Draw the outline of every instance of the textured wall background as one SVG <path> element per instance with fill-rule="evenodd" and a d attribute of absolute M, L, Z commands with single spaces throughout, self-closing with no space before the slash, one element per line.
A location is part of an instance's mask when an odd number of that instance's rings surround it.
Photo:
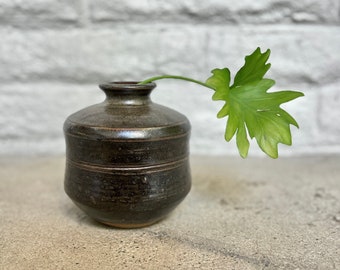
<path fill-rule="evenodd" d="M 210 68 L 228 66 L 234 74 L 243 63 L 243 57 L 259 46 L 264 49 L 271 48 L 272 52 L 271 60 L 272 68 L 269 75 L 277 81 L 276 90 L 281 88 L 301 90 L 307 95 L 286 106 L 301 125 L 300 130 L 293 128 L 293 147 L 280 147 L 282 155 L 314 153 L 340 153 L 340 0 L 263 0 L 259 1 L 247 0 L 195 0 L 168 1 L 162 0 L 75 0 L 71 1 L 61 0 L 0 0 L 0 155 L 35 154 L 60 154 L 64 152 L 62 125 L 65 118 L 71 113 L 90 104 L 101 101 L 104 97 L 96 85 L 101 82 L 116 80 L 140 80 L 150 76 L 165 73 L 181 74 L 203 80 L 210 76 Z M 211 101 L 211 92 L 198 86 L 178 81 L 159 81 L 153 100 L 178 110 L 187 115 L 193 125 L 191 153 L 200 154 L 237 154 L 235 142 L 225 143 L 223 137 L 225 121 L 214 117 L 222 104 Z M 250 150 L 251 155 L 261 154 L 254 146 Z"/>

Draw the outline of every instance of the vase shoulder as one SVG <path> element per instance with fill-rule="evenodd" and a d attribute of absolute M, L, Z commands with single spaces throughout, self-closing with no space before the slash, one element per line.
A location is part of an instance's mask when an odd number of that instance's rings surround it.
<path fill-rule="evenodd" d="M 179 135 L 189 132 L 190 128 L 190 124 L 187 118 L 182 114 L 167 107 L 154 103 L 142 106 L 114 106 L 104 102 L 81 110 L 69 116 L 65 122 L 64 128 L 65 132 L 75 135 L 80 135 L 93 138 L 97 136 L 103 138 L 103 137 L 110 138 L 120 137 L 125 134 L 126 136 L 129 131 L 134 133 L 133 137 L 162 137 L 170 135 Z"/>

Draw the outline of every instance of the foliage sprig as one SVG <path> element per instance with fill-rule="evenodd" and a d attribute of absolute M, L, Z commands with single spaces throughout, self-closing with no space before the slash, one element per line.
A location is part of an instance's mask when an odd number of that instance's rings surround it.
<path fill-rule="evenodd" d="M 162 79 L 178 79 L 193 82 L 214 90 L 212 100 L 221 100 L 225 102 L 224 106 L 220 110 L 217 114 L 218 119 L 228 116 L 225 133 L 225 139 L 229 142 L 236 134 L 236 143 L 240 154 L 243 158 L 247 157 L 249 148 L 249 139 L 255 138 L 260 149 L 269 156 L 273 158 L 278 158 L 278 144 L 280 143 L 288 145 L 292 144 L 290 125 L 299 126 L 295 119 L 287 112 L 280 107 L 281 104 L 291 101 L 304 95 L 302 92 L 288 90 L 272 92 L 267 91 L 275 84 L 275 80 L 264 78 L 271 65 L 267 62 L 270 55 L 269 49 L 263 53 L 258 47 L 254 52 L 245 57 L 245 63 L 236 74 L 231 85 L 230 69 L 226 68 L 221 69 L 217 68 L 210 71 L 213 75 L 204 82 L 182 76 L 170 75 L 163 75 L 150 78 L 139 83 L 145 84 Z"/>

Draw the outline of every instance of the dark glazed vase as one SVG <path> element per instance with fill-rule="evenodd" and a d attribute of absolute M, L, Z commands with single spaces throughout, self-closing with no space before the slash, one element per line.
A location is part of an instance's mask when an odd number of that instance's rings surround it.
<path fill-rule="evenodd" d="M 100 222 L 112 226 L 126 228 L 133 228 L 146 226 L 156 222 L 163 218 L 179 204 L 189 192 L 191 185 L 189 162 L 189 148 L 190 124 L 185 116 L 169 108 L 153 103 L 150 98 L 151 91 L 156 87 L 154 83 L 139 85 L 134 82 L 114 82 L 100 85 L 106 96 L 105 101 L 76 112 L 67 118 L 64 124 L 64 131 L 66 143 L 66 167 L 64 187 L 67 194 L 75 204 L 91 217 Z"/>

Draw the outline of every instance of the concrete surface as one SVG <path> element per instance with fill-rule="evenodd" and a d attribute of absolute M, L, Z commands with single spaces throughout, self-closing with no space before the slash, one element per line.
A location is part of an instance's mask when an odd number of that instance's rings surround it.
<path fill-rule="evenodd" d="M 0 270 L 42 269 L 245 269 L 340 269 L 340 157 L 283 158 L 277 160 L 261 159 L 248 159 L 217 157 L 192 157 L 193 185 L 191 193 L 186 199 L 168 218 L 153 226 L 141 229 L 127 230 L 115 229 L 101 225 L 91 220 L 76 208 L 63 192 L 63 180 L 64 158 L 0 159 Z"/>
<path fill-rule="evenodd" d="M 140 80 L 160 74 L 177 74 L 205 81 L 209 77 L 211 69 L 229 67 L 233 76 L 244 63 L 244 56 L 259 46 L 264 50 L 270 48 L 272 52 L 270 59 L 272 66 L 267 76 L 277 81 L 276 90 L 289 89 L 303 91 L 306 96 L 291 103 L 288 110 L 300 124 L 300 130 L 293 129 L 295 149 L 287 148 L 281 149 L 281 155 L 310 154 L 340 154 L 340 125 L 335 124 L 340 118 L 340 55 L 339 51 L 340 37 L 340 0 L 209 0 L 185 0 L 177 1 L 155 0 L 12 0 L 0 0 L 0 145 L 0 155 L 62 155 L 64 151 L 64 141 L 61 128 L 64 120 L 71 113 L 104 98 L 97 86 L 101 82 L 120 80 Z M 188 116 L 193 126 L 191 150 L 196 154 L 238 154 L 233 142 L 225 152 L 224 131 L 226 119 L 216 120 L 216 114 L 222 106 L 222 102 L 211 102 L 211 91 L 186 82 L 176 81 L 161 81 L 153 95 L 155 101 L 178 110 Z M 261 151 L 250 151 L 257 154 Z"/>

